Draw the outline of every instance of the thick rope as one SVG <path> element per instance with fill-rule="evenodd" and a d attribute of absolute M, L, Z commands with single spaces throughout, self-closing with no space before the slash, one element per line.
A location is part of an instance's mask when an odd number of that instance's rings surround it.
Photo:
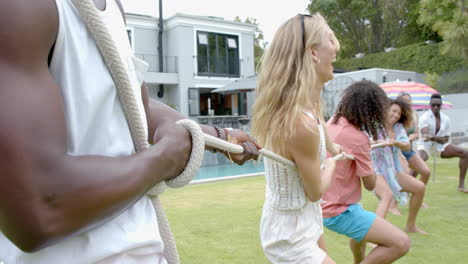
<path fill-rule="evenodd" d="M 377 144 L 372 144 L 371 147 L 371 149 L 373 149 L 387 146 L 386 143 L 375 143 Z"/>
<path fill-rule="evenodd" d="M 123 63 L 117 48 L 109 31 L 94 4 L 91 0 L 72 0 L 77 8 L 85 24 L 95 40 L 98 47 L 116 85 L 119 98 L 125 114 L 130 130 L 135 148 L 137 153 L 150 147 L 147 137 L 146 130 L 141 117 L 144 116 L 140 112 L 136 98 L 128 75 L 127 68 Z M 202 161 L 204 148 L 204 141 L 203 134 L 199 125 L 192 121 L 188 120 L 182 120 L 177 123 L 187 128 L 192 133 L 192 152 L 187 166 L 180 176 L 166 183 L 172 187 L 180 187 L 190 182 L 193 177 L 200 166 Z M 166 260 L 170 264 L 178 264 L 180 261 L 173 235 L 170 228 L 169 223 L 160 203 L 158 196 L 164 191 L 166 184 L 163 182 L 156 186 L 148 193 L 152 199 L 158 220 L 159 229 L 161 237 L 164 243 L 164 252 Z"/>
<path fill-rule="evenodd" d="M 98 47 L 116 85 L 119 98 L 122 106 L 129 126 L 136 152 L 142 151 L 150 147 L 147 136 L 147 132 L 143 123 L 142 116 L 128 75 L 127 68 L 124 64 L 113 39 L 94 4 L 91 0 L 72 0 L 79 12 L 85 24 L 95 40 Z M 201 165 L 205 143 L 210 146 L 233 153 L 238 154 L 245 152 L 241 146 L 227 142 L 203 133 L 199 125 L 193 121 L 186 119 L 176 123 L 188 129 L 192 136 L 192 151 L 187 166 L 179 176 L 166 182 L 162 182 L 149 191 L 148 194 L 151 198 L 157 215 L 160 234 L 164 244 L 164 252 L 166 260 L 170 264 L 179 264 L 180 262 L 174 238 L 170 228 L 169 223 L 160 202 L 158 195 L 165 191 L 166 185 L 170 187 L 176 188 L 184 186 L 189 183 L 197 172 Z M 297 166 L 293 162 L 281 156 L 262 148 L 258 153 L 284 164 L 293 167 Z M 336 155 L 335 159 L 343 159 Z M 352 155 L 345 158 L 353 159 Z"/>
<path fill-rule="evenodd" d="M 113 78 L 117 88 L 120 100 L 127 102 L 122 104 L 132 136 L 137 153 L 138 152 L 149 147 L 149 145 L 145 128 L 141 121 L 141 117 L 136 99 L 132 89 L 127 89 L 127 87 L 131 88 L 131 83 L 127 74 L 127 70 L 123 63 L 115 45 L 113 39 L 94 4 L 91 0 L 72 0 L 79 11 L 82 18 L 91 34 L 92 34 Z"/>

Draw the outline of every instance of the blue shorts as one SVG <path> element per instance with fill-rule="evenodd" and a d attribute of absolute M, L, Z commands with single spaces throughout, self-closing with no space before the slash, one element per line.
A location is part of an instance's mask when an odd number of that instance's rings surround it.
<path fill-rule="evenodd" d="M 415 154 L 416 156 L 416 152 L 412 150 L 408 150 L 410 151 L 402 151 L 402 153 L 406 159 L 406 160 L 410 160 Z"/>
<path fill-rule="evenodd" d="M 323 218 L 323 224 L 329 229 L 337 233 L 345 235 L 359 242 L 365 237 L 376 218 L 376 214 L 375 213 L 364 210 L 360 204 L 352 204 L 342 213 L 334 217 L 330 218 Z"/>

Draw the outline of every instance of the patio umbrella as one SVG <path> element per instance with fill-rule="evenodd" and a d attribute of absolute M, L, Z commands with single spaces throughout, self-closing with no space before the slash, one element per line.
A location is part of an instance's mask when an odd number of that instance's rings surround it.
<path fill-rule="evenodd" d="M 211 91 L 212 93 L 231 94 L 235 93 L 244 92 L 254 91 L 256 88 L 256 75 L 245 78 L 233 81 L 220 88 Z"/>
<path fill-rule="evenodd" d="M 380 88 L 381 86 L 390 98 L 394 99 L 402 92 L 406 92 L 410 94 L 412 98 L 413 104 L 412 108 L 416 110 L 421 109 L 431 109 L 429 104 L 431 96 L 435 93 L 440 94 L 438 91 L 427 85 L 421 83 L 404 81 L 395 81 L 397 82 L 392 82 L 380 84 Z M 452 108 L 453 104 L 447 100 L 442 95 L 442 101 L 443 103 L 442 108 Z"/>

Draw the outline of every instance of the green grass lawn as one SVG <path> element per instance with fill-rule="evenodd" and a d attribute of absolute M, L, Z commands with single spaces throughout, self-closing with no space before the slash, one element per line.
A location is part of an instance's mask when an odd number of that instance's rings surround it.
<path fill-rule="evenodd" d="M 182 189 L 166 191 L 162 196 L 162 200 L 176 239 L 182 263 L 237 263 L 241 264 L 252 263 L 268 263 L 260 246 L 259 233 L 259 224 L 264 198 L 264 186 L 265 182 L 263 177 L 248 178 L 200 185 L 189 186 Z M 412 245 L 410 252 L 396 263 L 442 263 L 455 264 L 468 263 L 468 194 L 463 194 L 457 191 L 458 177 L 458 159 L 444 160 L 438 159 L 436 181 L 430 181 L 427 187 L 425 201 L 431 207 L 421 209 L 418 219 L 418 226 L 431 234 L 427 235 L 410 234 Z M 348 247 L 348 238 L 326 230 L 325 235 L 329 255 L 338 263 L 353 263 L 351 253 Z M 363 197 L 362 204 L 369 210 L 375 210 L 377 199 L 369 192 L 363 190 Z M 404 228 L 407 215 L 407 207 L 401 208 L 403 216 L 394 216 L 390 214 L 387 219 L 400 228 Z M 432 162 L 428 163 L 432 170 Z"/>

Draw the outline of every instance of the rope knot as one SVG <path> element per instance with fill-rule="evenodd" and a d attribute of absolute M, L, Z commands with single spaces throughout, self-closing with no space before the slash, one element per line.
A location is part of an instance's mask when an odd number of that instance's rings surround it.
<path fill-rule="evenodd" d="M 200 126 L 195 122 L 189 119 L 177 120 L 177 124 L 182 126 L 187 129 L 190 133 L 192 138 L 192 151 L 188 162 L 186 167 L 179 176 L 173 179 L 160 183 L 151 189 L 148 193 L 151 196 L 156 196 L 164 192 L 167 187 L 175 188 L 179 188 L 184 186 L 188 184 L 193 178 L 196 174 L 200 167 L 203 159 L 205 143 L 205 138 Z"/>

